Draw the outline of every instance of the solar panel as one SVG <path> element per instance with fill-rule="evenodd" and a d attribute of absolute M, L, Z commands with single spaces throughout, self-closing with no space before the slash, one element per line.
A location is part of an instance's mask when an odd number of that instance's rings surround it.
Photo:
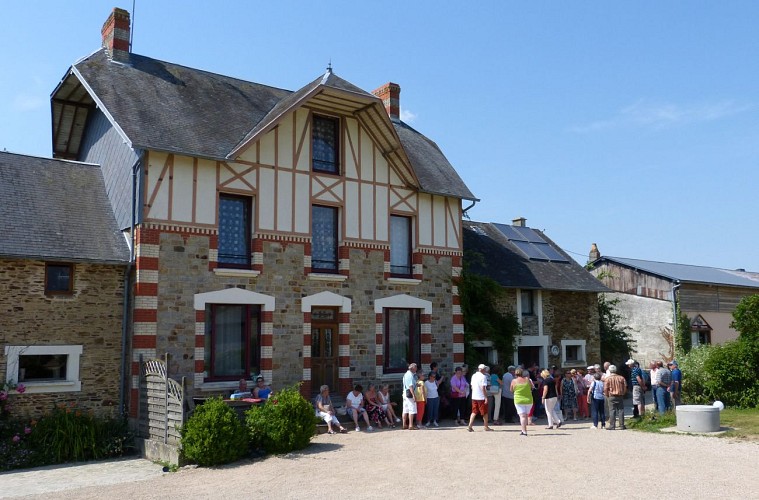
<path fill-rule="evenodd" d="M 513 244 L 519 248 L 522 252 L 526 254 L 528 258 L 538 260 L 551 260 L 538 249 L 536 245 L 528 242 L 520 241 L 512 241 Z"/>
<path fill-rule="evenodd" d="M 513 226 L 502 224 L 494 224 L 495 227 L 510 240 L 524 240 L 524 238 L 521 234 L 517 232 Z"/>
<path fill-rule="evenodd" d="M 554 248 L 547 243 L 533 243 L 541 252 L 547 256 L 550 261 L 561 262 L 569 262 L 566 258 Z"/>
<path fill-rule="evenodd" d="M 544 239 L 532 229 L 527 227 L 514 227 L 514 229 L 522 235 L 522 240 L 527 241 L 534 243 L 545 243 Z"/>

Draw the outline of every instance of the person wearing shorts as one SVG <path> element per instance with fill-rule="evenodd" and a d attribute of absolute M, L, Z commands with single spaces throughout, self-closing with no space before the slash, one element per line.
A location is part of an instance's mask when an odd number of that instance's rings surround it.
<path fill-rule="evenodd" d="M 417 430 L 418 428 L 415 424 L 415 419 L 417 411 L 416 401 L 414 396 L 414 392 L 416 385 L 416 375 L 417 367 L 416 363 L 411 363 L 403 377 L 402 412 L 402 429 Z"/>
<path fill-rule="evenodd" d="M 528 371 L 520 367 L 515 370 L 514 379 L 511 383 L 511 390 L 514 394 L 514 402 L 517 413 L 520 419 L 521 430 L 520 435 L 527 436 L 527 429 L 529 414 L 533 406 L 533 400 L 532 395 L 533 383 L 530 378 Z"/>
<path fill-rule="evenodd" d="M 473 374 L 471 381 L 472 407 L 472 411 L 470 417 L 468 427 L 468 432 L 473 432 L 473 424 L 475 419 L 478 414 L 482 416 L 484 423 L 484 431 L 493 431 L 488 425 L 488 418 L 487 389 L 488 381 L 485 372 L 487 368 L 485 364 L 479 364 L 477 373 Z"/>

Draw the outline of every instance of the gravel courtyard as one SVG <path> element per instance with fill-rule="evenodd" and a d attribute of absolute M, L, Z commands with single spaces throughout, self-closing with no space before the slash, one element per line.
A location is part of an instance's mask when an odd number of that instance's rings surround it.
<path fill-rule="evenodd" d="M 161 467 L 140 459 L 0 474 L 0 496 L 30 495 L 34 498 L 249 498 L 338 498 L 349 492 L 352 498 L 439 498 L 534 497 L 577 498 L 610 496 L 616 498 L 759 498 L 758 444 L 710 437 L 619 431 L 591 430 L 586 422 L 570 422 L 558 430 L 545 430 L 542 425 L 531 426 L 529 437 L 520 437 L 518 425 L 493 427 L 495 432 L 483 432 L 481 425 L 471 434 L 463 427 L 444 427 L 417 431 L 383 430 L 372 433 L 352 432 L 345 435 L 318 435 L 306 451 L 211 469 L 187 467 L 175 473 L 161 473 Z M 658 463 L 660 480 L 655 487 L 652 462 Z"/>

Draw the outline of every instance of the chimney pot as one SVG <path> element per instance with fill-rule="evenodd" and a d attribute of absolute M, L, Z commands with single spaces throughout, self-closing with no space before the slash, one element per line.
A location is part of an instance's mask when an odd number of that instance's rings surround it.
<path fill-rule="evenodd" d="M 388 82 L 388 83 L 378 88 L 371 93 L 382 100 L 386 110 L 391 120 L 398 121 L 400 120 L 400 87 L 397 83 Z"/>
<path fill-rule="evenodd" d="M 110 60 L 125 63 L 129 62 L 130 44 L 130 15 L 128 11 L 115 7 L 101 28 L 102 44 L 105 49 Z"/>
<path fill-rule="evenodd" d="M 526 222 L 527 219 L 523 217 L 519 217 L 512 220 L 512 224 L 513 226 L 522 227 L 527 227 Z"/>

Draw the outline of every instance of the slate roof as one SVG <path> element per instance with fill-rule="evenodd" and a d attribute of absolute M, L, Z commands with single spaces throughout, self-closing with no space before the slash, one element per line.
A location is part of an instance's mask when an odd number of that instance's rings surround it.
<path fill-rule="evenodd" d="M 568 255 L 542 232 L 535 230 L 545 241 L 566 258 L 567 262 L 558 262 L 531 260 L 524 256 L 514 244 L 491 223 L 463 221 L 463 240 L 465 265 L 468 271 L 489 277 L 507 288 L 534 289 L 579 292 L 606 292 L 611 291 Z"/>
<path fill-rule="evenodd" d="M 129 250 L 126 242 L 118 228 L 107 197 L 101 170 L 97 165 L 41 158 L 4 152 L 0 152 L 0 242 L 0 256 L 7 257 L 67 261 L 88 261 L 101 263 L 126 264 L 129 259 Z"/>
<path fill-rule="evenodd" d="M 130 65 L 110 62 L 103 49 L 75 63 L 72 69 L 98 102 L 121 128 L 135 149 L 150 149 L 215 159 L 229 159 L 239 146 L 275 121 L 295 103 L 319 85 L 323 85 L 355 94 L 382 105 L 378 98 L 331 73 L 320 77 L 295 92 L 246 81 L 162 61 L 130 53 Z M 434 142 L 402 122 L 393 125 L 419 181 L 421 191 L 473 200 L 477 200 Z"/>
<path fill-rule="evenodd" d="M 659 262 L 626 258 L 603 256 L 592 263 L 597 266 L 607 261 L 651 274 L 673 281 L 679 281 L 683 283 L 711 284 L 753 288 L 759 288 L 759 273 L 691 265 Z"/>

